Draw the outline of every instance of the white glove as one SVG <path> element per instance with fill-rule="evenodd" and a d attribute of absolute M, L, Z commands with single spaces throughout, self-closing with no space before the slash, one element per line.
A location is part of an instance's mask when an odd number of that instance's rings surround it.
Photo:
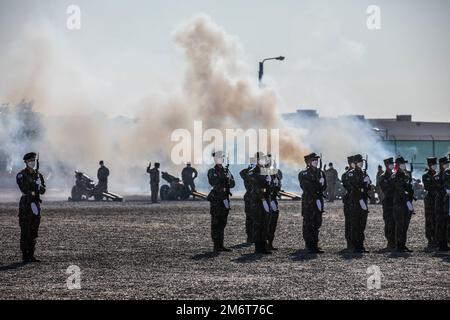
<path fill-rule="evenodd" d="M 269 206 L 266 200 L 263 200 L 263 206 L 265 211 L 267 212 L 271 211 L 270 210 Z"/>
<path fill-rule="evenodd" d="M 228 199 L 224 199 L 226 200 L 223 200 L 224 205 L 226 209 L 230 209 L 230 201 Z"/>
<path fill-rule="evenodd" d="M 316 205 L 319 211 L 322 211 L 322 203 L 318 198 L 316 201 Z"/>
<path fill-rule="evenodd" d="M 407 205 L 408 209 L 410 212 L 414 212 L 414 209 L 412 203 L 409 201 L 407 201 Z"/>
<path fill-rule="evenodd" d="M 364 200 L 362 199 L 360 199 L 359 202 L 360 206 L 362 210 L 367 211 L 368 209 L 368 208 Z"/>
<path fill-rule="evenodd" d="M 232 179 L 233 177 L 230 171 L 227 172 L 227 177 L 228 179 Z"/>
<path fill-rule="evenodd" d="M 31 208 L 34 215 L 39 215 L 39 210 L 35 202 L 32 202 L 31 204 Z"/>
<path fill-rule="evenodd" d="M 320 184 L 323 186 L 325 182 L 325 180 L 322 176 L 319 180 Z"/>
<path fill-rule="evenodd" d="M 271 203 L 271 207 L 273 211 L 277 211 L 278 209 L 276 204 L 275 201 L 272 201 Z"/>
<path fill-rule="evenodd" d="M 368 176 L 367 175 L 364 179 L 364 181 L 365 183 L 370 185 L 371 183 L 370 177 Z"/>

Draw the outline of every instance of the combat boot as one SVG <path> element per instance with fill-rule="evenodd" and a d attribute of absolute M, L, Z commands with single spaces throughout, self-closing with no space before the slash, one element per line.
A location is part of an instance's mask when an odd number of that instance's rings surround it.
<path fill-rule="evenodd" d="M 223 239 L 219 241 L 220 250 L 219 248 L 219 250 L 223 252 L 231 252 L 232 250 L 228 248 L 227 249 L 224 245 L 224 243 Z"/>
<path fill-rule="evenodd" d="M 448 244 L 444 242 L 440 244 L 439 247 L 438 251 L 441 252 L 446 252 L 450 251 L 450 247 L 447 245 Z"/>
<path fill-rule="evenodd" d="M 220 245 L 218 240 L 213 240 L 214 248 L 213 246 L 213 251 L 216 252 L 220 252 L 221 250 Z"/>
<path fill-rule="evenodd" d="M 271 251 L 276 251 L 279 249 L 274 247 L 273 246 L 273 240 L 269 241 L 268 242 L 266 248 Z"/>
<path fill-rule="evenodd" d="M 265 242 L 255 242 L 255 253 L 258 254 L 271 254 L 271 251 L 267 250 L 265 246 L 266 245 Z"/>
<path fill-rule="evenodd" d="M 30 256 L 29 258 L 28 254 L 23 254 L 23 256 L 22 260 L 24 264 L 30 263 L 31 261 Z"/>

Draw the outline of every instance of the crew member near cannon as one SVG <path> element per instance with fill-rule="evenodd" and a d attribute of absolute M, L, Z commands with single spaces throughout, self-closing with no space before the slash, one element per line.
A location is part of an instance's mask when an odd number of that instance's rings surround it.
<path fill-rule="evenodd" d="M 333 163 L 330 162 L 329 165 L 328 169 L 325 170 L 325 175 L 327 182 L 327 191 L 326 189 L 327 194 L 327 198 L 329 202 L 333 202 L 336 198 L 336 189 L 339 178 L 338 177 L 338 173 L 336 169 L 334 168 Z"/>
<path fill-rule="evenodd" d="M 158 197 L 160 178 L 160 174 L 159 170 L 160 166 L 160 163 L 156 162 L 153 168 L 149 170 L 148 171 L 148 172 L 150 176 L 151 198 L 152 203 L 157 203 L 158 201 Z"/>
<path fill-rule="evenodd" d="M 97 173 L 98 183 L 97 187 L 96 187 L 99 194 L 101 194 L 104 192 L 108 192 L 108 178 L 110 173 L 108 168 L 104 165 L 104 161 L 102 159 L 99 163 L 100 166 Z"/>
<path fill-rule="evenodd" d="M 308 253 L 318 253 L 320 254 L 324 252 L 318 246 L 319 238 L 319 230 L 321 226 L 324 209 L 323 193 L 327 187 L 324 173 L 318 166 L 318 159 L 321 159 L 316 153 L 312 153 L 304 157 L 307 168 L 300 172 L 298 176 L 300 186 L 303 191 L 302 200 L 303 232 L 303 236 Z"/>
<path fill-rule="evenodd" d="M 444 157 L 439 159 L 439 172 L 435 174 L 434 179 L 433 179 L 436 187 L 435 208 L 435 239 L 438 245 L 440 251 L 445 252 L 449 251 L 448 242 L 448 234 L 447 230 L 448 226 L 449 209 L 448 198 L 448 190 L 445 184 L 446 173 L 448 170 L 450 160 L 446 157 Z M 447 182 L 447 187 L 448 187 L 448 180 Z"/>
<path fill-rule="evenodd" d="M 40 195 L 44 194 L 46 190 L 44 178 L 39 172 L 39 160 L 34 152 L 26 154 L 23 158 L 26 165 L 24 169 L 17 174 L 16 179 L 19 188 L 22 193 L 19 205 L 19 223 L 21 231 L 20 240 L 20 246 L 22 253 L 24 263 L 35 262 L 41 262 L 34 257 L 36 240 L 40 223 L 41 209 L 41 202 Z"/>
<path fill-rule="evenodd" d="M 437 246 L 437 243 L 435 237 L 435 227 L 436 223 L 435 214 L 435 204 L 436 194 L 438 191 L 434 182 L 434 177 L 437 171 L 437 157 L 428 157 L 427 160 L 427 169 L 425 173 L 422 177 L 424 188 L 427 192 L 424 199 L 425 219 L 425 234 L 428 241 L 427 250 L 431 250 Z"/>
<path fill-rule="evenodd" d="M 394 187 L 394 199 L 393 201 L 394 209 L 395 229 L 397 252 L 412 252 L 412 250 L 408 249 L 406 245 L 407 238 L 407 234 L 412 214 L 414 214 L 413 201 L 414 200 L 412 184 L 412 179 L 410 175 L 407 171 L 406 165 L 407 161 L 402 157 L 398 157 L 395 161 L 396 169 L 395 173 L 391 177 Z"/>
<path fill-rule="evenodd" d="M 196 188 L 194 182 L 198 175 L 198 173 L 196 169 L 192 167 L 191 162 L 187 162 L 186 166 L 182 171 L 181 176 L 182 174 L 182 179 L 184 186 L 188 187 L 191 193 L 196 191 Z"/>
<path fill-rule="evenodd" d="M 394 187 L 393 182 L 391 178 L 393 173 L 394 165 L 394 158 L 389 158 L 384 160 L 385 167 L 385 171 L 381 173 L 378 177 L 378 185 L 382 192 L 383 196 L 382 200 L 383 218 L 385 224 L 384 229 L 385 237 L 387 241 L 387 245 L 386 250 L 388 251 L 396 249 L 395 232 L 394 207 Z"/>
<path fill-rule="evenodd" d="M 368 214 L 368 196 L 367 194 L 370 188 L 371 184 L 370 178 L 363 169 L 364 165 L 364 159 L 359 153 L 353 157 L 353 160 L 356 165 L 355 168 L 348 173 L 350 192 L 350 209 L 351 207 L 350 220 L 351 240 L 353 251 L 356 253 L 368 253 L 364 246 L 365 235 L 364 234 L 366 226 Z"/>
<path fill-rule="evenodd" d="M 227 248 L 224 245 L 224 229 L 225 229 L 230 208 L 230 196 L 231 194 L 230 189 L 234 188 L 235 184 L 235 181 L 233 176 L 229 170 L 228 163 L 226 167 L 223 166 L 224 160 L 223 152 L 219 151 L 213 153 L 215 166 L 213 168 L 209 169 L 207 174 L 209 183 L 212 187 L 207 199 L 210 203 L 211 225 L 211 235 L 213 242 L 213 246 L 214 252 L 228 252 L 232 250 Z"/>

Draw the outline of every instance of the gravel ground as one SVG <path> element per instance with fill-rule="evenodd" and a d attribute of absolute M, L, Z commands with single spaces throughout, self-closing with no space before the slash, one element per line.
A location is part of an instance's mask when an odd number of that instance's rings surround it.
<path fill-rule="evenodd" d="M 245 245 L 243 201 L 235 200 L 226 231 L 226 244 L 235 250 L 231 253 L 215 255 L 210 250 L 208 202 L 173 202 L 153 205 L 134 197 L 124 203 L 73 203 L 58 201 L 45 203 L 36 255 L 44 261 L 39 264 L 21 265 L 18 240 L 19 232 L 16 203 L 0 203 L 0 299 L 450 299 L 450 256 L 424 252 L 425 240 L 424 233 L 423 204 L 419 202 L 410 228 L 408 244 L 415 253 L 399 255 L 379 252 L 385 245 L 383 234 L 383 224 L 380 206 L 372 206 L 366 233 L 366 246 L 372 253 L 363 255 L 353 255 L 344 252 L 342 203 L 328 205 L 320 235 L 322 248 L 327 252 L 319 256 L 304 254 L 301 230 L 300 202 L 281 201 L 281 215 L 275 244 L 281 249 L 271 256 L 259 256 L 252 254 L 254 249 Z M 71 264 L 81 267 L 81 290 L 68 290 L 66 284 L 66 270 Z M 367 290 L 367 267 L 378 265 L 383 275 L 381 290 Z"/>

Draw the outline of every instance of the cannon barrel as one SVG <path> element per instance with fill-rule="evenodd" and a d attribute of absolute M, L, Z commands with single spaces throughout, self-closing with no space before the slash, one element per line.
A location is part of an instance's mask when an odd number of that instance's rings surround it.
<path fill-rule="evenodd" d="M 180 182 L 180 179 L 174 176 L 173 176 L 166 172 L 162 172 L 162 173 L 161 177 L 170 184 L 172 183 L 176 183 Z"/>

